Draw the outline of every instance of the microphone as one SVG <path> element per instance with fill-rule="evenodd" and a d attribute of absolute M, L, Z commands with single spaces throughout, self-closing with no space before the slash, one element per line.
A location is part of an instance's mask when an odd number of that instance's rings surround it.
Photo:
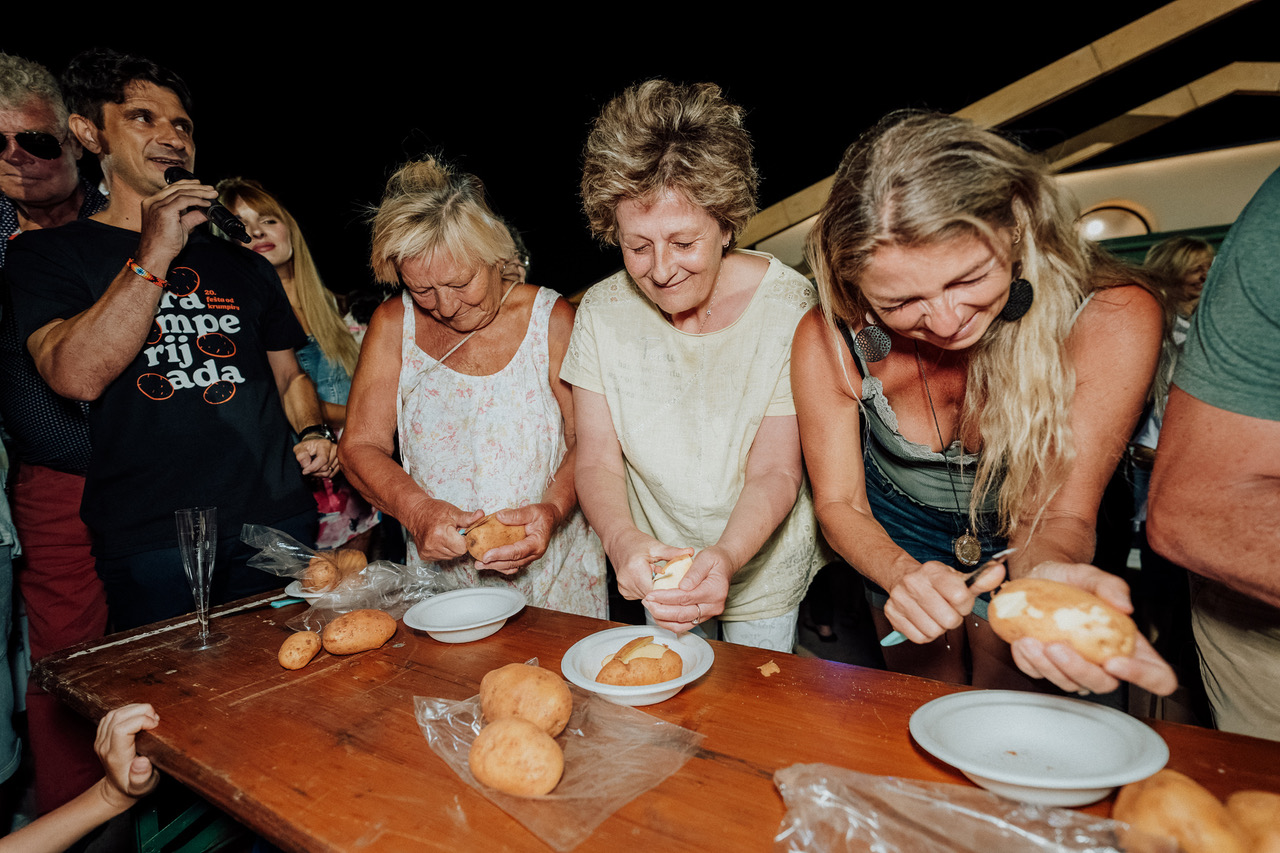
<path fill-rule="evenodd" d="M 219 202 L 215 200 L 204 212 L 213 223 L 226 234 L 242 243 L 249 244 L 251 240 L 244 225 L 235 215 Z M 166 183 L 171 184 L 179 180 L 196 179 L 192 173 L 178 166 L 171 166 L 165 170 L 164 177 Z"/>

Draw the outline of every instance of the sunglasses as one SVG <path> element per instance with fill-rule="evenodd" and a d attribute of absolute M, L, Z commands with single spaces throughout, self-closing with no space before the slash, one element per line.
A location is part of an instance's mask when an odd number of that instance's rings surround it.
<path fill-rule="evenodd" d="M 56 160 L 62 155 L 62 145 L 66 138 L 60 140 L 50 133 L 39 131 L 22 131 L 17 133 L 0 132 L 0 136 L 13 138 L 17 145 L 32 156 L 45 160 Z"/>

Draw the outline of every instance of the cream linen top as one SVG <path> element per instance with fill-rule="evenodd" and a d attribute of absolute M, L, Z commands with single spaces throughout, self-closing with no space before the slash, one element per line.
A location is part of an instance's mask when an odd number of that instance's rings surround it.
<path fill-rule="evenodd" d="M 743 489 L 748 454 L 764 416 L 795 416 L 789 373 L 791 344 L 795 326 L 818 297 L 807 280 L 769 255 L 761 255 L 769 261 L 768 270 L 744 312 L 730 327 L 701 335 L 676 330 L 624 270 L 590 288 L 580 304 L 560 378 L 606 398 L 623 456 L 629 508 L 637 528 L 669 546 L 701 549 L 717 542 Z M 806 477 L 791 512 L 753 558 L 734 576 L 722 620 L 743 621 L 781 616 L 800 603 L 820 562 L 811 492 Z"/>

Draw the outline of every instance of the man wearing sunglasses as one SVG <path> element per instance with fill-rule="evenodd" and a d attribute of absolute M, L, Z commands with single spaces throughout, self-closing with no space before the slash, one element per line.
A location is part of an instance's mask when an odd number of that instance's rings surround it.
<path fill-rule="evenodd" d="M 126 629 L 192 611 L 192 597 L 178 557 L 174 510 L 195 506 L 217 506 L 220 538 L 212 595 L 214 604 L 282 585 L 284 581 L 246 565 L 251 552 L 238 540 L 242 522 L 264 524 L 313 543 L 317 514 L 302 475 L 330 476 L 337 468 L 333 438 L 314 436 L 323 420 L 314 387 L 298 366 L 292 349 L 306 342 L 274 269 L 262 256 L 198 230 L 217 190 L 194 179 L 166 184 L 166 171 L 194 169 L 195 139 L 188 90 L 180 77 L 144 58 L 96 48 L 75 57 L 62 78 L 73 131 L 85 149 L 99 156 L 110 191 L 110 206 L 91 219 L 52 232 L 23 234 L 11 244 L 8 266 L 19 324 L 41 374 L 61 395 L 90 401 L 93 453 L 82 506 L 115 629 Z M 305 439 L 294 445 L 290 427 Z"/>
<path fill-rule="evenodd" d="M 6 240 L 19 231 L 55 227 L 84 215 L 90 215 L 105 205 L 101 195 L 81 180 L 76 165 L 83 149 L 68 128 L 68 113 L 54 77 L 39 64 L 14 56 L 0 53 L 0 132 L 3 136 L 3 151 L 0 158 L 0 234 L 5 240 L 0 245 L 0 267 L 4 267 Z"/>
<path fill-rule="evenodd" d="M 26 602 L 31 653 L 35 661 L 56 650 L 103 636 L 107 622 L 106 598 L 90 550 L 90 533 L 78 514 L 90 455 L 88 405 L 56 396 L 39 375 L 19 333 L 12 312 L 7 306 L 0 321 L 0 404 L 9 449 L 19 466 L 12 493 L 13 518 L 24 559 L 18 563 L 17 589 Z M 79 218 L 87 218 L 106 206 L 106 198 L 78 174 L 77 163 L 83 149 L 68 129 L 68 112 L 55 77 L 41 65 L 16 56 L 0 54 L 0 268 L 4 267 L 11 236 L 23 231 L 53 228 Z M 101 773 L 93 749 L 93 728 L 31 682 L 26 693 L 28 736 L 37 767 L 36 800 L 42 814 L 76 796 Z M 7 637 L 9 575 L 0 576 L 0 637 Z M 0 743 L 0 778 L 4 778 L 7 752 Z M 0 730 L 8 720 L 0 697 Z"/>

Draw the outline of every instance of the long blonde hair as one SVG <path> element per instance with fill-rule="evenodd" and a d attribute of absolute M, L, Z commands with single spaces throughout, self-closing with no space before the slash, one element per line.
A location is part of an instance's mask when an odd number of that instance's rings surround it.
<path fill-rule="evenodd" d="M 809 235 L 808 254 L 816 274 L 824 315 L 833 329 L 839 321 L 857 329 L 871 311 L 857 283 L 874 253 L 883 246 L 923 246 L 965 235 L 978 237 L 999 250 L 998 229 L 1017 229 L 1012 259 L 1034 287 L 1034 303 L 1018 322 L 996 321 L 974 348 L 970 359 L 959 435 L 975 423 L 983 443 L 969 510 L 974 525 L 990 493 L 996 490 L 999 533 L 1010 536 L 1027 515 L 1039 512 L 1064 481 L 1075 452 L 1069 421 L 1076 376 L 1064 344 L 1079 306 L 1094 283 L 1095 260 L 1106 284 L 1118 284 L 1110 263 L 1073 228 L 1077 210 L 1034 156 L 1008 141 L 965 120 L 932 113 L 900 112 L 887 117 L 846 150 L 829 197 Z"/>
<path fill-rule="evenodd" d="M 353 374 L 359 357 L 359 346 L 339 312 L 335 296 L 324 285 L 307 244 L 296 221 L 288 211 L 256 181 L 236 177 L 221 181 L 217 186 L 222 204 L 232 211 L 239 203 L 250 207 L 260 216 L 273 216 L 285 223 L 288 229 L 293 251 L 290 261 L 292 277 L 298 298 L 299 310 L 325 357 L 342 368 L 349 376 Z"/>

